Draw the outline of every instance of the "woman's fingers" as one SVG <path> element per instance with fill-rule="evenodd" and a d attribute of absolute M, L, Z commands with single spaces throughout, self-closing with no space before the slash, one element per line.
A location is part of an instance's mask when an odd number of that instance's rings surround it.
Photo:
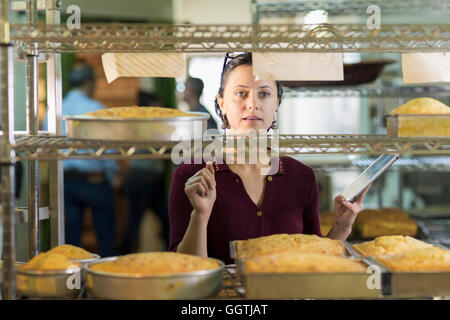
<path fill-rule="evenodd" d="M 201 175 L 194 178 L 187 182 L 187 184 L 196 184 L 198 183 L 202 185 L 205 190 L 210 189 L 209 184 L 207 180 L 208 179 Z"/>
<path fill-rule="evenodd" d="M 358 203 L 356 204 L 361 205 L 366 194 L 372 185 L 369 185 L 369 186 L 365 188 L 361 194 L 355 199 L 354 203 Z"/>
<path fill-rule="evenodd" d="M 185 188 L 185 192 L 188 194 L 190 194 L 197 193 L 198 195 L 203 197 L 207 195 L 207 188 L 205 188 L 203 184 L 199 182 L 194 183 L 188 184 L 187 184 Z"/>

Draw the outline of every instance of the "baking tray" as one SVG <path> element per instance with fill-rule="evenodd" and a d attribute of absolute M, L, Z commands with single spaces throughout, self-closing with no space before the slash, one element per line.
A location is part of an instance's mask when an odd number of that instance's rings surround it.
<path fill-rule="evenodd" d="M 388 136 L 395 137 L 450 137 L 450 114 L 398 114 L 390 115 L 385 115 L 387 123 L 387 128 Z"/>
<path fill-rule="evenodd" d="M 66 128 L 67 136 L 74 139 L 80 139 L 118 141 L 138 141 L 153 142 L 199 140 L 203 139 L 203 134 L 207 127 L 207 121 L 211 115 L 200 112 L 189 112 L 197 115 L 195 116 L 152 118 L 101 117 L 95 117 L 83 115 L 76 115 L 63 117 L 66 121 Z"/>
<path fill-rule="evenodd" d="M 382 273 L 386 271 L 381 267 L 377 265 L 380 271 L 380 286 L 376 288 L 369 288 L 368 283 L 373 275 L 369 269 L 367 273 L 286 273 L 279 274 L 275 273 L 249 273 L 245 272 L 244 263 L 245 259 L 236 258 L 236 249 L 234 241 L 230 241 L 230 253 L 232 258 L 235 259 L 236 271 L 240 277 L 245 288 L 245 294 L 247 299 L 315 299 L 374 298 L 382 298 Z M 360 260 L 368 266 L 376 265 L 366 258 L 360 257 L 350 245 L 344 241 L 344 245 L 347 251 L 348 258 Z"/>
<path fill-rule="evenodd" d="M 348 64 L 344 64 L 344 81 L 281 81 L 281 84 L 286 87 L 293 88 L 323 86 L 343 86 L 358 85 L 372 82 L 378 78 L 383 70 L 385 66 L 390 64 L 395 63 L 395 60 L 381 59 L 379 60 L 372 60 L 364 61 L 356 63 Z"/>
<path fill-rule="evenodd" d="M 373 257 L 367 257 L 368 260 L 386 270 L 382 275 L 383 279 L 382 294 L 385 296 L 390 296 L 394 298 L 425 298 L 443 296 L 450 296 L 450 272 L 391 272 L 384 264 Z"/>
<path fill-rule="evenodd" d="M 87 272 L 87 292 L 89 296 L 104 299 L 129 300 L 172 299 L 196 299 L 212 297 L 218 295 L 222 288 L 222 278 L 224 267 L 224 262 L 217 260 L 221 267 L 215 269 L 172 275 L 138 276 L 140 275 L 124 275 L 108 273 L 90 269 L 89 267 L 98 263 L 116 260 L 119 257 L 108 257 L 88 265 Z"/>

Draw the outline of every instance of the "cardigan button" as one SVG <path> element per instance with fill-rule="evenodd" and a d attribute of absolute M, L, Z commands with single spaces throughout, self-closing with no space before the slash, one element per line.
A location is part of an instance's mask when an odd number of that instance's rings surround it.
<path fill-rule="evenodd" d="M 268 176 L 267 180 L 269 181 L 269 182 L 273 180 L 272 176 Z"/>
<path fill-rule="evenodd" d="M 260 211 L 258 211 L 257 214 L 257 216 L 262 216 L 262 212 Z"/>

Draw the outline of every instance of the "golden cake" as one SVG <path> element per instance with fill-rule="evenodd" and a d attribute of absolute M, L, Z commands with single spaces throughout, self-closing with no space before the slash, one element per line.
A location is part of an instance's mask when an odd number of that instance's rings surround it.
<path fill-rule="evenodd" d="M 396 108 L 389 113 L 391 114 L 450 114 L 450 108 L 436 99 L 425 97 L 421 98 L 417 98 L 409 101 L 403 105 Z"/>
<path fill-rule="evenodd" d="M 29 270 L 52 271 L 56 271 L 65 270 L 72 266 L 76 265 L 77 266 L 81 266 L 78 264 L 73 262 L 65 256 L 59 254 L 48 252 L 44 252 L 46 253 L 41 253 L 32 258 L 29 262 L 21 266 L 19 270 Z"/>
<path fill-rule="evenodd" d="M 197 116 L 196 114 L 183 112 L 183 111 L 174 108 L 156 107 L 142 107 L 132 106 L 130 107 L 119 107 L 107 108 L 92 112 L 85 113 L 86 116 L 98 117 L 139 118 L 155 118 L 174 117 Z"/>
<path fill-rule="evenodd" d="M 376 258 L 390 270 L 395 271 L 410 271 L 414 272 L 421 271 L 450 271 L 450 250 L 443 249 L 438 247 L 427 248 L 415 249 L 407 252 L 394 255 L 385 255 L 379 256 Z"/>
<path fill-rule="evenodd" d="M 269 273 L 322 272 L 366 272 L 366 267 L 361 261 L 344 257 L 333 256 L 317 253 L 287 252 L 252 258 L 244 261 L 245 272 L 252 273 Z"/>
<path fill-rule="evenodd" d="M 364 256 L 371 256 L 403 253 L 412 250 L 422 248 L 428 248 L 433 247 L 431 244 L 418 240 L 409 236 L 396 235 L 392 236 L 382 236 L 370 241 L 354 245 L 353 246 L 354 249 Z"/>
<path fill-rule="evenodd" d="M 427 137 L 431 136 L 440 137 L 446 137 L 450 136 L 450 108 L 439 101 L 431 98 L 418 98 L 407 102 L 407 103 L 391 111 L 389 116 L 387 118 L 387 130 L 389 136 L 408 137 Z"/>
<path fill-rule="evenodd" d="M 342 256 L 346 254 L 345 245 L 340 241 L 327 238 L 322 238 L 316 235 L 296 234 L 277 234 L 268 236 L 245 240 L 239 240 L 235 242 L 236 248 L 236 253 L 238 258 L 249 258 L 272 254 L 286 252 L 296 252 L 319 253 L 337 256 Z"/>
<path fill-rule="evenodd" d="M 66 244 L 63 245 L 55 247 L 48 251 L 50 253 L 54 253 L 62 255 L 67 258 L 71 260 L 82 260 L 89 259 L 93 258 L 93 255 L 89 252 L 83 249 L 72 245 Z"/>
<path fill-rule="evenodd" d="M 151 252 L 147 253 L 140 253 L 121 256 L 114 261 L 97 263 L 89 266 L 89 269 L 108 273 L 138 275 L 160 275 L 175 274 L 199 271 L 204 270 L 215 269 L 220 266 L 216 260 L 209 258 L 204 258 L 192 255 L 173 252 Z"/>
<path fill-rule="evenodd" d="M 362 210 L 357 217 L 354 224 L 354 228 L 359 236 L 363 238 L 373 238 L 386 235 L 402 235 L 417 236 L 418 228 L 416 221 L 409 217 L 407 213 L 401 210 L 392 208 L 382 208 L 377 210 L 369 209 Z"/>

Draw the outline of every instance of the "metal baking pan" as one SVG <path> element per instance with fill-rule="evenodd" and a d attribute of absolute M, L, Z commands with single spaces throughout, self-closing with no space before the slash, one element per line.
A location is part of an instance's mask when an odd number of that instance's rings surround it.
<path fill-rule="evenodd" d="M 450 137 L 450 114 L 399 114 L 389 115 L 391 114 L 385 116 L 387 123 L 387 128 L 388 136 L 395 137 Z"/>
<path fill-rule="evenodd" d="M 384 264 L 373 257 L 367 257 L 368 260 L 375 263 L 388 271 L 383 274 L 383 286 L 382 295 L 398 298 L 426 298 L 440 296 L 450 296 L 450 272 L 397 272 L 390 271 Z"/>
<path fill-rule="evenodd" d="M 104 299 L 129 300 L 175 299 L 198 299 L 216 296 L 222 290 L 222 278 L 224 267 L 224 262 L 217 260 L 221 266 L 215 269 L 172 275 L 157 275 L 151 276 L 129 275 L 114 274 L 90 269 L 90 266 L 103 262 L 116 260 L 119 257 L 108 257 L 88 265 L 87 272 L 87 292 L 89 296 Z"/>
<path fill-rule="evenodd" d="M 82 280 L 79 285 L 81 286 L 73 288 L 69 287 L 68 283 L 73 283 L 74 274 L 80 270 L 78 269 L 70 269 L 58 271 L 23 270 L 17 269 L 17 290 L 21 295 L 29 297 L 50 298 L 72 298 L 78 296 L 83 286 Z"/>
<path fill-rule="evenodd" d="M 369 288 L 368 281 L 371 282 L 373 277 L 373 270 L 368 269 L 367 273 L 269 273 L 246 273 L 244 263 L 245 259 L 237 258 L 235 241 L 230 241 L 230 253 L 232 258 L 235 259 L 236 271 L 241 278 L 244 285 L 247 299 L 297 299 L 312 298 L 316 299 L 351 298 L 382 298 L 381 294 L 384 268 L 377 266 L 380 270 L 379 277 L 379 286 L 374 288 Z M 343 241 L 349 259 L 357 259 L 364 262 L 368 267 L 376 265 L 365 258 L 360 257 L 352 247 L 345 241 Z"/>
<path fill-rule="evenodd" d="M 173 117 L 153 118 L 131 118 L 96 117 L 81 115 L 65 116 L 67 136 L 74 139 L 104 140 L 113 141 L 136 141 L 153 142 L 199 140 L 203 139 L 203 134 L 207 127 L 207 121 L 211 115 L 206 113 L 196 112 L 190 112 L 198 116 Z"/>
<path fill-rule="evenodd" d="M 244 272 L 242 278 L 244 284 L 247 299 L 324 299 L 369 298 L 373 299 L 382 297 L 382 269 L 380 269 L 378 284 L 372 280 L 375 276 L 370 268 L 366 273 L 351 273 L 347 272 L 337 273 L 245 273 L 245 267 L 242 268 Z M 368 268 L 374 265 L 368 259 L 348 258 L 359 260 L 366 264 Z"/>

